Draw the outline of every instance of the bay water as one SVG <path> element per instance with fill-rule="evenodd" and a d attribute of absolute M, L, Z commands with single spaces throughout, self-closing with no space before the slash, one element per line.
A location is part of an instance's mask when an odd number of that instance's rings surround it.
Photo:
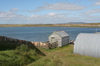
<path fill-rule="evenodd" d="M 0 27 L 0 36 L 5 36 L 17 39 L 25 40 L 30 41 L 42 41 L 43 42 L 48 41 L 48 37 L 52 32 L 57 31 L 63 31 L 67 32 L 70 36 L 70 40 L 75 40 L 75 39 L 79 33 L 95 33 L 96 31 L 100 32 L 100 28 L 87 28 L 73 27 Z"/>

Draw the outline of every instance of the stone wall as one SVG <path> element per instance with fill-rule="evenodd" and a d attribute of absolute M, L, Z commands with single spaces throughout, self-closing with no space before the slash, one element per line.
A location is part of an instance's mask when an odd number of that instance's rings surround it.
<path fill-rule="evenodd" d="M 38 42 L 28 41 L 16 39 L 4 36 L 0 36 L 0 50 L 8 50 L 6 49 L 10 50 L 8 49 L 14 49 L 18 46 L 23 45 L 21 44 L 26 44 L 31 47 L 34 46 L 38 48 L 44 48 L 48 49 L 57 47 L 57 45 L 55 44 L 51 44 L 48 42 Z"/>
<path fill-rule="evenodd" d="M 56 48 L 58 45 L 55 43 L 50 44 L 49 42 L 30 42 L 33 44 L 37 47 L 46 48 L 47 49 Z"/>
<path fill-rule="evenodd" d="M 39 48 L 44 48 L 49 49 L 48 43 L 46 42 L 31 42 L 33 45 Z"/>
<path fill-rule="evenodd" d="M 28 45 L 30 47 L 36 47 L 33 45 L 32 44 L 30 41 L 21 40 L 8 37 L 4 36 L 0 36 L 0 50 L 4 50 L 15 49 L 16 47 L 21 45 L 24 44 Z"/>
<path fill-rule="evenodd" d="M 8 37 L 4 36 L 0 36 L 0 51 L 5 50 L 9 50 L 14 49 L 19 46 L 23 44 L 26 45 L 31 48 L 35 50 L 38 54 L 44 55 L 46 55 L 42 52 L 35 46 L 29 41 L 21 40 Z"/>

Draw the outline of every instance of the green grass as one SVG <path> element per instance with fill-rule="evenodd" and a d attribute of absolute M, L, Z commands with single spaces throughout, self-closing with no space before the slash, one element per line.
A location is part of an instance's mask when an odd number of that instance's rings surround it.
<path fill-rule="evenodd" d="M 29 66 L 100 66 L 100 58 L 96 58 L 87 56 L 82 56 L 77 54 L 73 54 L 73 45 L 69 45 L 61 48 L 58 48 L 50 50 L 48 50 L 42 49 L 42 50 L 47 56 L 44 57 L 28 65 Z"/>
<path fill-rule="evenodd" d="M 34 49 L 29 47 L 28 46 L 23 44 L 24 45 L 22 45 L 18 47 L 14 50 L 12 50 L 0 51 L 0 66 L 23 66 L 35 61 L 41 58 L 43 55 L 38 53 L 37 50 Z"/>
<path fill-rule="evenodd" d="M 84 56 L 76 54 L 73 54 L 73 45 L 68 45 L 60 48 L 50 49 L 44 49 L 40 48 L 39 50 L 41 50 L 44 54 L 45 52 L 46 56 L 44 56 L 40 54 L 34 49 L 31 49 L 33 48 L 26 46 L 28 45 L 22 45 L 18 47 L 14 50 L 14 49 L 12 50 L 0 51 L 0 66 L 100 66 L 100 58 L 97 58 L 88 56 Z"/>

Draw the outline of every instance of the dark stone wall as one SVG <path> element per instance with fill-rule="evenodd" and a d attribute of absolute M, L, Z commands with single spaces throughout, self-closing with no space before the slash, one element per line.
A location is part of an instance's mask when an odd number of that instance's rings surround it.
<path fill-rule="evenodd" d="M 4 36 L 0 36 L 0 51 L 5 50 L 9 50 L 14 49 L 19 46 L 23 44 L 24 44 L 33 49 L 38 53 L 43 54 L 41 55 L 45 55 L 45 54 L 41 52 L 38 48 L 33 45 L 35 44 L 33 44 L 29 41 L 21 40 L 8 37 Z"/>
<path fill-rule="evenodd" d="M 20 40 L 12 38 L 11 38 L 4 36 L 0 36 L 0 50 L 6 50 L 13 49 L 22 44 L 32 44 L 28 41 Z"/>

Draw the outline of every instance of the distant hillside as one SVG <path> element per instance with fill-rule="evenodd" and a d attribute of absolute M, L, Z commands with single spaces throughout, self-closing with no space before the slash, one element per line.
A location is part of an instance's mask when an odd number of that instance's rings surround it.
<path fill-rule="evenodd" d="M 87 23 L 81 24 L 77 23 L 79 24 L 0 24 L 0 27 L 100 27 L 100 23 Z"/>

